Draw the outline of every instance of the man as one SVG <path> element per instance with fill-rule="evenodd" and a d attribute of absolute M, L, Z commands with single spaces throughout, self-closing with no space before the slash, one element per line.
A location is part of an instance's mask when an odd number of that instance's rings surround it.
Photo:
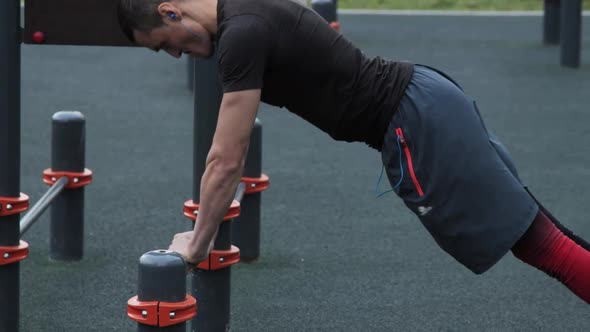
<path fill-rule="evenodd" d="M 486 128 L 474 102 L 445 74 L 425 66 L 368 57 L 311 10 L 291 0 L 120 0 L 118 10 L 121 27 L 131 41 L 156 51 L 163 50 L 178 58 L 184 53 L 200 57 L 211 57 L 217 51 L 219 72 L 224 92 L 219 113 L 218 123 L 202 180 L 199 215 L 193 231 L 177 234 L 169 248 L 184 256 L 188 262 L 196 263 L 206 259 L 219 225 L 229 206 L 240 180 L 252 128 L 260 101 L 286 108 L 338 140 L 363 142 L 381 153 L 384 166 L 394 191 L 417 216 L 442 249 L 476 274 L 484 273 L 510 250 L 518 258 L 556 278 L 583 300 L 590 303 L 590 246 L 559 224 L 524 188 L 505 148 Z"/>

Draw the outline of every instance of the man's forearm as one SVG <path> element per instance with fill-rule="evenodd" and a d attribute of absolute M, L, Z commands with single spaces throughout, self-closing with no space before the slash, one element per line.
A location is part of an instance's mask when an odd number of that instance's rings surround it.
<path fill-rule="evenodd" d="M 230 205 L 233 200 L 241 175 L 242 167 L 234 167 L 228 168 L 221 164 L 214 161 L 208 164 L 201 181 L 201 190 L 198 215 L 194 230 L 194 236 L 190 245 L 192 253 L 198 258 L 205 258 L 209 244 L 212 240 Z"/>
<path fill-rule="evenodd" d="M 233 199 L 242 173 L 249 145 L 251 131 L 254 124 L 260 100 L 261 89 L 255 89 L 224 93 L 219 111 L 218 120 L 210 150 L 207 156 L 206 168 L 201 180 L 199 212 L 188 250 L 188 255 L 195 260 L 204 260 L 208 252 L 209 246 Z"/>

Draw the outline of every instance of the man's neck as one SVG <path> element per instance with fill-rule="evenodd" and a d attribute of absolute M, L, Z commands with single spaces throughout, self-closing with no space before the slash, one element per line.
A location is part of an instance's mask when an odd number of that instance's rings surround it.
<path fill-rule="evenodd" d="M 183 15 L 184 15 L 199 23 L 212 34 L 216 34 L 217 30 L 217 10 L 218 0 L 186 0 L 179 3 L 179 7 L 183 11 Z"/>

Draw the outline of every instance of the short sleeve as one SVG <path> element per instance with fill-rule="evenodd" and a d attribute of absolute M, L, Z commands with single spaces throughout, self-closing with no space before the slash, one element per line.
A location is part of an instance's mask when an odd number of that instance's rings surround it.
<path fill-rule="evenodd" d="M 223 88 L 223 92 L 231 92 L 254 89 L 261 89 L 263 85 L 263 78 L 267 60 L 271 44 L 271 32 L 266 23 L 259 17 L 252 15 L 241 15 L 230 18 L 226 23 L 220 36 L 218 48 L 219 60 L 219 67 Z"/>

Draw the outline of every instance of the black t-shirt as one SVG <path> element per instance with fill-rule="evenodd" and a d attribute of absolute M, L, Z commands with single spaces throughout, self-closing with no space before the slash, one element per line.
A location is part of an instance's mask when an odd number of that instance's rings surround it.
<path fill-rule="evenodd" d="M 392 116 L 396 109 L 413 72 L 413 65 L 406 62 L 395 62 L 378 57 L 369 58 L 342 35 L 334 30 L 314 11 L 289 0 L 218 0 L 218 30 L 216 39 L 220 73 L 224 92 L 229 92 L 252 89 L 262 89 L 262 101 L 271 105 L 284 107 L 316 126 L 337 140 L 365 142 L 380 151 L 385 132 Z"/>

